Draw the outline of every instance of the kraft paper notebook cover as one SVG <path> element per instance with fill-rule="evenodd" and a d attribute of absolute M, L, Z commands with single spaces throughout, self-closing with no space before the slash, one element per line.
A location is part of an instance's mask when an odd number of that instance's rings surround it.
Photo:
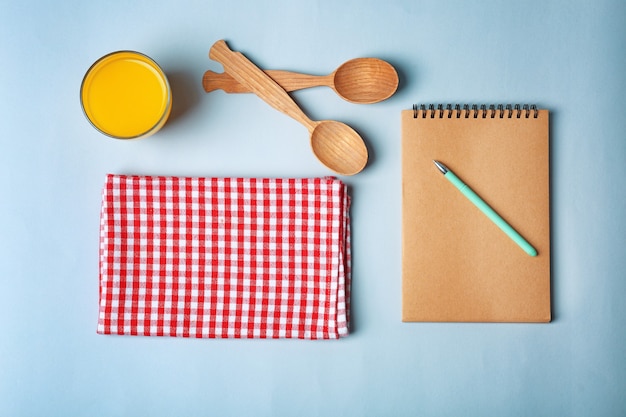
<path fill-rule="evenodd" d="M 402 319 L 406 322 L 548 322 L 551 318 L 550 285 L 549 162 L 549 111 L 530 106 L 422 106 L 402 111 L 402 264 L 403 268 L 402 289 L 403 296 Z M 537 256 L 529 256 L 456 188 L 436 167 L 432 160 L 441 161 L 537 250 Z"/>

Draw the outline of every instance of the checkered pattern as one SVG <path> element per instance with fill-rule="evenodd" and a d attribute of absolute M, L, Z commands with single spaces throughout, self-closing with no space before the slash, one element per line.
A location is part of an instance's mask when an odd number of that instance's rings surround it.
<path fill-rule="evenodd" d="M 108 175 L 103 192 L 100 247 L 100 281 L 98 333 L 107 334 L 209 338 L 278 338 L 333 339 L 348 335 L 349 314 L 350 262 L 349 198 L 345 184 L 335 178 L 286 179 L 198 178 Z"/>

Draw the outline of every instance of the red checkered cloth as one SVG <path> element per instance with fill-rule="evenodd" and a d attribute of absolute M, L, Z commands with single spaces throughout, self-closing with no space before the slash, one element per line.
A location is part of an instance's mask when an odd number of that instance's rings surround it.
<path fill-rule="evenodd" d="M 288 179 L 201 178 L 108 175 L 104 187 L 101 217 L 99 318 L 97 332 L 103 334 L 213 338 L 278 338 L 333 339 L 348 335 L 349 322 L 350 259 L 349 198 L 346 185 L 334 178 Z"/>

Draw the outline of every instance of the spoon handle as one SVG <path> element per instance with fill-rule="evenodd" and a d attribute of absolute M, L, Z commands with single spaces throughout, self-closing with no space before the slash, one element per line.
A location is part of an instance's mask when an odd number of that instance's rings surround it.
<path fill-rule="evenodd" d="M 291 117 L 305 126 L 311 133 L 318 123 L 311 120 L 306 115 L 284 89 L 265 73 L 249 60 L 242 53 L 231 51 L 224 40 L 218 40 L 211 48 L 209 54 L 210 58 L 222 64 L 226 72 L 230 74 L 237 81 L 248 88 L 272 107 Z"/>
<path fill-rule="evenodd" d="M 326 86 L 331 87 L 332 83 L 332 75 L 322 76 L 312 75 L 294 72 L 279 70 L 265 70 L 263 71 L 286 91 L 290 92 L 303 89 L 320 86 Z M 251 90 L 238 82 L 229 73 L 217 73 L 209 70 L 204 73 L 202 82 L 204 90 L 208 93 L 218 89 L 220 89 L 228 93 L 250 93 Z"/>

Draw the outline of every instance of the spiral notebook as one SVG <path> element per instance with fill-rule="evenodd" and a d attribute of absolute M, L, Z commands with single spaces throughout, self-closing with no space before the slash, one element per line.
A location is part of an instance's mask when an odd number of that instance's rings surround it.
<path fill-rule="evenodd" d="M 549 111 L 528 105 L 486 106 L 416 105 L 412 109 L 402 111 L 402 217 L 402 319 L 406 322 L 549 322 L 551 318 L 550 267 Z M 529 256 L 443 176 L 434 164 L 433 159 L 442 162 L 461 179 L 537 250 L 537 256 Z"/>

